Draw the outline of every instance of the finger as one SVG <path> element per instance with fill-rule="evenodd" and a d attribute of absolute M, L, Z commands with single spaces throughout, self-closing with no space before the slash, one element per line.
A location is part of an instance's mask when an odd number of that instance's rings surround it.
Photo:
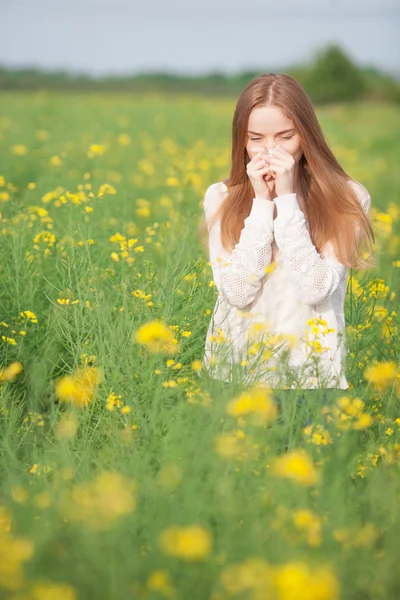
<path fill-rule="evenodd" d="M 270 163 L 262 157 L 255 162 L 255 166 L 256 168 L 262 166 L 267 165 Z"/>
<path fill-rule="evenodd" d="M 254 158 L 253 160 L 256 162 L 260 161 L 261 160 L 265 160 L 269 158 L 267 154 L 266 156 L 266 153 L 258 153 Z"/>
<path fill-rule="evenodd" d="M 271 168 L 276 167 L 284 167 L 287 165 L 287 161 L 283 159 L 277 159 L 279 158 L 275 159 L 270 162 L 270 166 Z"/>
<path fill-rule="evenodd" d="M 262 160 L 261 160 L 259 161 L 258 161 L 252 165 L 249 165 L 249 169 L 252 171 L 257 171 L 261 168 L 267 167 L 268 168 L 269 168 L 269 164 Z"/>
<path fill-rule="evenodd" d="M 254 174 L 258 177 L 263 177 L 265 173 L 266 174 L 267 174 L 269 170 L 269 167 L 265 167 L 265 168 L 260 169 Z"/>
<path fill-rule="evenodd" d="M 269 168 L 270 167 L 266 167 L 253 171 L 248 172 L 248 176 L 253 178 L 260 179 L 266 174 L 268 174 Z"/>

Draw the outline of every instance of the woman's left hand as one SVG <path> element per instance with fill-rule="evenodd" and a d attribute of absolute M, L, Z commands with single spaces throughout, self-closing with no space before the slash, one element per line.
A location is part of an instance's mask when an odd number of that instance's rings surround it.
<path fill-rule="evenodd" d="M 273 154 L 270 159 L 270 172 L 274 178 L 275 182 L 275 190 L 276 196 L 293 193 L 294 187 L 294 175 L 295 161 L 294 157 L 279 144 L 273 149 Z"/>

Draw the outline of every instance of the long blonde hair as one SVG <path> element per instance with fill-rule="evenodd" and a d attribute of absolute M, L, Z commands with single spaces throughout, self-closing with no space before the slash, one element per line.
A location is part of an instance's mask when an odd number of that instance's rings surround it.
<path fill-rule="evenodd" d="M 250 113 L 256 106 L 277 106 L 292 121 L 300 136 L 303 153 L 298 166 L 298 178 L 300 191 L 305 203 L 310 238 L 318 251 L 330 240 L 338 260 L 347 267 L 362 269 L 377 266 L 372 256 L 375 239 L 371 222 L 362 207 L 356 191 L 349 183 L 351 179 L 342 168 L 327 144 L 310 99 L 300 84 L 293 78 L 285 74 L 268 73 L 261 75 L 249 82 L 237 101 L 232 124 L 231 174 L 224 182 L 229 190 L 224 200 L 209 224 L 210 229 L 215 220 L 220 219 L 221 244 L 226 251 L 231 252 L 238 241 L 246 218 L 250 213 L 254 191 L 246 170 L 247 164 L 250 160 L 246 147 L 246 137 Z M 203 235 L 207 228 L 207 223 L 203 212 L 199 230 L 199 238 L 204 245 Z M 355 221 L 361 229 L 356 239 Z M 367 251 L 367 260 L 363 255 L 364 244 Z"/>

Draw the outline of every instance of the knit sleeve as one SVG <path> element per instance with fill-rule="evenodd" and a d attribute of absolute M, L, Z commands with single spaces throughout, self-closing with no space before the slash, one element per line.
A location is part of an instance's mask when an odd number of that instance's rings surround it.
<path fill-rule="evenodd" d="M 348 267 L 338 261 L 330 241 L 324 246 L 320 255 L 313 244 L 308 231 L 305 217 L 298 203 L 296 193 L 280 195 L 274 199 L 277 209 L 277 216 L 274 222 L 274 233 L 276 242 L 282 253 L 284 265 L 289 269 L 299 295 L 306 304 L 313 305 L 318 304 L 335 292 L 341 280 L 347 273 Z M 370 194 L 366 188 L 360 184 L 357 188 L 357 193 L 365 213 L 367 214 L 371 204 Z M 360 233 L 359 224 L 355 224 L 355 229 Z"/>
<path fill-rule="evenodd" d="M 260 198 L 254 198 L 250 214 L 244 221 L 244 225 L 238 242 L 230 253 L 223 249 L 220 237 L 220 220 L 215 221 L 210 231 L 210 219 L 222 201 L 221 183 L 211 184 L 206 191 L 203 202 L 204 211 L 208 227 L 209 256 L 215 285 L 219 292 L 223 294 L 230 305 L 239 308 L 244 308 L 253 301 L 262 284 L 261 279 L 266 273 L 266 268 L 271 262 L 273 234 L 273 223 L 274 201 Z"/>

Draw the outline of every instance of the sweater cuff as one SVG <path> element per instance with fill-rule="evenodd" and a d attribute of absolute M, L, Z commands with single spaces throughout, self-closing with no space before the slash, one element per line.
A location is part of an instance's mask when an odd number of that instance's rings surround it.
<path fill-rule="evenodd" d="M 302 212 L 298 203 L 297 197 L 296 193 L 292 193 L 288 194 L 285 194 L 278 196 L 273 200 L 277 208 L 277 218 L 282 217 L 289 216 L 298 211 Z"/>
<path fill-rule="evenodd" d="M 249 216 L 255 217 L 264 221 L 267 220 L 272 222 L 274 213 L 275 203 L 273 200 L 268 200 L 263 198 L 255 197 L 253 200 L 253 204 Z"/>

